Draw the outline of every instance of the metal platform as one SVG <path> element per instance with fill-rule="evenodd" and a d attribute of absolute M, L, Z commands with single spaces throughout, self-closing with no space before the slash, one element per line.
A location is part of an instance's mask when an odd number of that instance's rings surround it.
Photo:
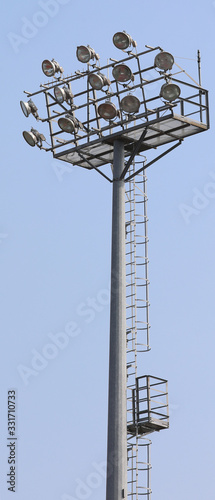
<path fill-rule="evenodd" d="M 146 134 L 139 148 L 139 152 L 167 144 L 177 140 L 182 140 L 186 137 L 205 131 L 208 128 L 206 124 L 192 120 L 186 117 L 172 113 L 168 113 L 167 115 L 161 118 L 153 120 L 137 126 L 117 132 L 79 146 L 76 146 L 65 151 L 54 155 L 55 158 L 89 169 L 96 168 L 113 162 L 113 141 L 120 138 L 124 143 L 125 153 L 125 157 L 129 156 L 133 151 L 135 145 L 146 128 Z"/>
<path fill-rule="evenodd" d="M 128 424 L 127 429 L 128 433 L 134 436 L 137 434 L 140 435 L 145 435 L 155 431 L 160 431 L 160 430 L 169 428 L 169 422 L 160 420 L 155 418 L 150 418 L 144 422 L 140 422 L 136 424 Z"/>

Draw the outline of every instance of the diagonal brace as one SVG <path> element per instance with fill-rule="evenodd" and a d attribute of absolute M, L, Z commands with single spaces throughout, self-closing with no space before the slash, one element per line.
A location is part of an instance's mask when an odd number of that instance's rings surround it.
<path fill-rule="evenodd" d="M 78 155 L 79 153 L 80 158 L 88 163 L 91 168 L 92 169 L 96 170 L 99 173 L 110 182 L 114 182 L 112 180 L 97 168 L 92 164 L 90 160 L 85 157 L 84 155 L 79 152 Z"/>
<path fill-rule="evenodd" d="M 160 159 L 172 151 L 182 143 L 183 139 L 181 140 L 180 140 L 173 146 L 160 155 L 158 156 L 154 159 L 142 167 L 137 171 L 125 179 L 125 182 L 129 181 L 131 179 L 138 174 L 147 168 Z"/>
<path fill-rule="evenodd" d="M 120 180 L 122 180 L 125 176 L 134 158 L 138 152 L 141 144 L 147 132 L 147 124 L 141 135 L 135 146 L 134 150 L 131 155 L 128 161 L 127 163 L 126 161 L 126 165 L 120 177 Z"/>

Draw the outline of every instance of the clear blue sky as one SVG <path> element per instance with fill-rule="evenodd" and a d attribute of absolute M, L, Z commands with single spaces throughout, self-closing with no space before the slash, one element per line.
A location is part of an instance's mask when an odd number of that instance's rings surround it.
<path fill-rule="evenodd" d="M 23 90 L 34 91 L 46 80 L 41 70 L 41 60 L 55 58 L 69 74 L 79 67 L 75 54 L 77 45 L 90 44 L 100 55 L 102 64 L 117 54 L 111 39 L 116 31 L 126 30 L 137 41 L 139 50 L 144 49 L 145 44 L 161 46 L 173 54 L 177 62 L 197 80 L 196 52 L 200 49 L 202 58 L 202 85 L 210 90 L 211 130 L 187 139 L 183 145 L 151 168 L 148 172 L 149 253 L 151 352 L 145 356 L 143 372 L 169 379 L 170 415 L 170 429 L 152 436 L 152 487 L 154 500 L 200 500 L 213 497 L 215 460 L 214 451 L 214 300 L 215 267 L 214 262 L 215 227 L 214 96 L 214 46 L 212 42 L 215 22 L 215 3 L 211 0 L 174 3 L 167 0 L 146 2 L 140 1 L 76 2 L 72 0 L 58 0 L 54 2 L 42 1 L 13 0 L 2 5 L 1 23 L 2 71 L 1 133 L 2 155 L 0 181 L 0 201 L 1 331 L 0 366 L 1 375 L 0 394 L 1 419 L 0 438 L 0 498 L 7 500 L 13 495 L 7 490 L 6 477 L 8 472 L 7 423 L 7 390 L 17 388 L 17 500 L 105 500 L 105 479 L 96 469 L 106 458 L 109 310 L 108 292 L 110 276 L 111 186 L 100 176 L 73 166 L 63 172 L 50 154 L 28 147 L 22 137 L 22 131 L 36 125 L 33 119 L 24 117 L 19 104 Z M 51 351 L 48 344 L 53 344 L 53 336 L 66 344 Z M 184 203 L 194 211 L 186 221 L 182 210 Z M 45 353 L 51 357 L 46 363 L 37 354 Z M 29 370 L 26 385 L 21 366 Z M 40 110 L 45 114 L 45 105 L 39 101 Z M 97 477 L 97 485 L 91 486 L 93 478 Z M 48 135 L 43 124 L 41 132 Z"/>

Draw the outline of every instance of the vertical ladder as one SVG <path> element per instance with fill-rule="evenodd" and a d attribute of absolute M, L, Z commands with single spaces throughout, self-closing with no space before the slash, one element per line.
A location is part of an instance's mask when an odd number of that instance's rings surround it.
<path fill-rule="evenodd" d="M 130 180 L 127 186 L 125 203 L 126 237 L 126 321 L 127 347 L 127 419 L 128 425 L 135 420 L 133 413 L 135 406 L 134 402 L 136 382 L 138 375 L 138 365 L 142 367 L 142 363 L 139 359 L 143 353 L 150 350 L 149 339 L 149 301 L 148 288 L 149 284 L 148 275 L 148 262 L 147 201 L 146 183 L 147 179 L 143 171 Z M 150 458 L 150 451 L 151 441 L 140 435 L 131 435 L 128 431 L 127 443 L 128 457 L 128 497 L 132 500 L 137 500 L 143 496 L 147 500 L 151 499 L 150 473 L 151 469 Z M 135 171 L 135 161 L 130 168 L 130 175 Z"/>

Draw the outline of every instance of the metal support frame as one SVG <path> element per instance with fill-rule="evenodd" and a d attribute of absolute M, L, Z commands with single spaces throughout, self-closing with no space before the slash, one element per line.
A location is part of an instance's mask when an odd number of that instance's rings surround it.
<path fill-rule="evenodd" d="M 146 50 L 139 53 L 134 53 L 130 51 L 119 60 L 110 59 L 108 64 L 101 66 L 89 63 L 85 71 L 79 71 L 67 77 L 60 77 L 41 85 L 41 90 L 32 93 L 26 92 L 29 98 L 44 92 L 46 98 L 47 118 L 41 119 L 42 122 L 48 122 L 51 140 L 51 147 L 43 149 L 53 152 L 53 157 L 89 169 L 93 168 L 111 182 L 111 177 L 101 170 L 103 166 L 113 161 L 113 141 L 117 139 L 123 140 L 125 145 L 125 156 L 129 156 L 127 163 L 121 176 L 123 178 L 136 155 L 141 151 L 148 149 L 152 150 L 158 146 L 171 142 L 181 140 L 186 136 L 206 130 L 209 126 L 208 95 L 207 90 L 203 88 L 191 78 L 192 83 L 177 79 L 178 71 L 172 73 L 156 71 L 151 56 L 154 51 L 161 50 L 161 47 L 152 47 L 146 46 Z M 120 84 L 112 79 L 107 89 L 103 89 L 102 93 L 92 88 L 89 84 L 88 75 L 112 69 L 119 63 L 128 63 L 132 65 L 132 70 L 135 80 L 132 84 Z M 171 81 L 183 86 L 184 91 L 195 94 L 185 98 L 181 95 L 174 103 L 162 102 L 159 94 L 151 96 L 147 94 L 148 88 L 154 83 L 162 84 L 166 77 L 171 77 Z M 72 112 L 74 116 L 79 114 L 82 125 L 81 130 L 74 130 L 73 136 L 67 134 L 56 126 L 56 118 Z M 122 98 L 129 92 L 133 92 L 138 89 L 141 93 L 139 112 L 132 114 L 124 114 L 121 104 Z M 118 114 L 116 120 L 105 121 L 99 116 L 98 109 L 100 103 L 104 103 L 107 98 L 117 102 Z M 52 92 L 56 86 L 67 85 L 73 94 L 72 102 L 59 103 Z M 198 114 L 201 122 L 189 120 L 175 120 L 175 128 L 173 123 L 165 125 L 168 118 L 168 114 L 174 118 L 173 109 L 185 117 Z M 150 79 L 144 78 L 149 70 L 155 73 Z M 77 84 L 84 85 L 82 90 L 75 90 Z M 189 77 L 181 67 L 179 72 Z M 57 106 L 59 111 L 54 110 L 53 106 Z M 147 64 L 150 58 L 151 65 Z"/>

